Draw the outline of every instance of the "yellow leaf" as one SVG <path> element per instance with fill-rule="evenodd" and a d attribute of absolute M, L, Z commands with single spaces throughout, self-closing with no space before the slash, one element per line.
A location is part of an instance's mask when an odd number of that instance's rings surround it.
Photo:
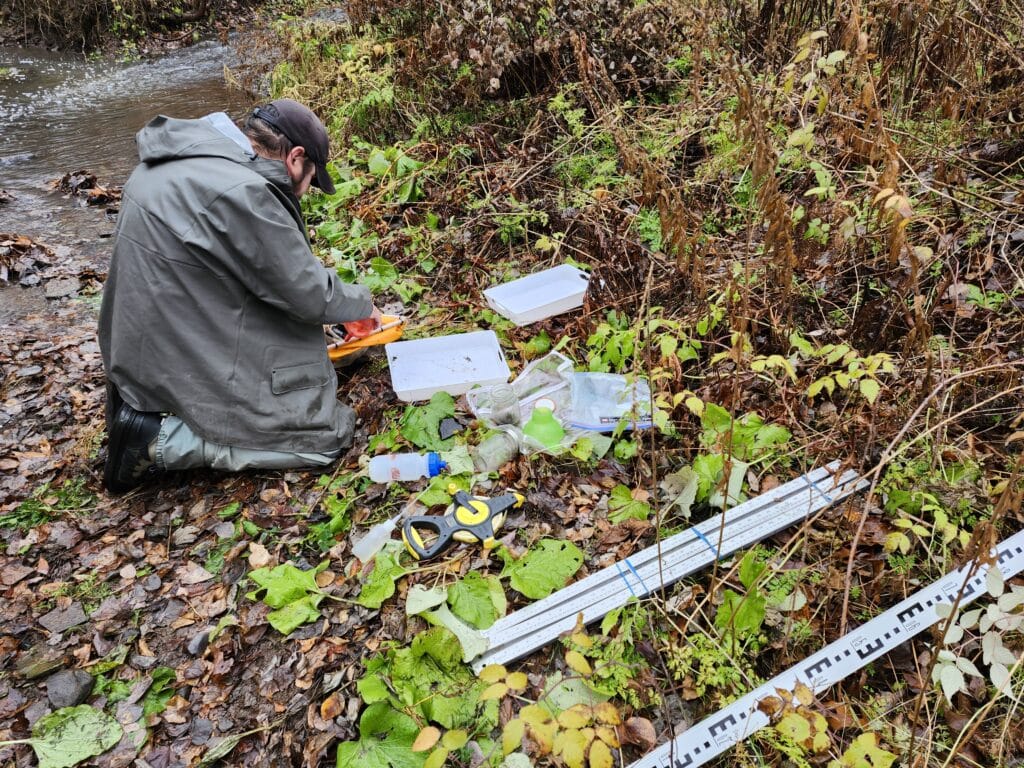
<path fill-rule="evenodd" d="M 522 719 L 516 718 L 507 722 L 503 730 L 502 737 L 502 745 L 503 755 L 507 755 L 520 748 L 522 744 L 522 740 L 525 730 L 525 723 Z"/>
<path fill-rule="evenodd" d="M 442 768 L 447 760 L 449 754 L 448 750 L 442 748 L 438 748 L 429 755 L 423 764 L 423 768 Z"/>
<path fill-rule="evenodd" d="M 479 679 L 488 683 L 495 683 L 505 678 L 507 673 L 506 669 L 503 665 L 497 664 L 491 664 L 484 667 L 479 674 Z"/>
<path fill-rule="evenodd" d="M 602 741 L 597 740 L 591 743 L 588 757 L 590 768 L 613 768 L 614 763 L 610 748 Z"/>
<path fill-rule="evenodd" d="M 604 702 L 594 707 L 594 714 L 599 722 L 611 725 L 617 725 L 621 723 L 621 717 L 616 707 L 609 702 Z"/>
<path fill-rule="evenodd" d="M 522 672 L 509 673 L 505 681 L 511 691 L 524 691 L 528 683 L 527 675 Z"/>
<path fill-rule="evenodd" d="M 829 748 L 830 744 L 830 740 L 827 733 L 821 732 L 814 735 L 812 743 L 812 750 L 817 753 L 823 752 Z"/>
<path fill-rule="evenodd" d="M 522 708 L 519 713 L 519 717 L 528 725 L 538 725 L 546 723 L 552 719 L 550 713 L 542 707 L 535 704 L 531 704 Z"/>
<path fill-rule="evenodd" d="M 878 204 L 882 200 L 894 194 L 895 190 L 892 188 L 885 188 L 879 192 L 874 199 L 874 204 Z"/>
<path fill-rule="evenodd" d="M 441 733 L 439 729 L 433 726 L 427 726 L 420 731 L 415 740 L 411 748 L 412 752 L 421 752 L 429 750 L 433 748 L 441 737 Z"/>
<path fill-rule="evenodd" d="M 483 702 L 493 699 L 499 699 L 505 695 L 508 691 L 508 686 L 503 683 L 494 683 L 484 690 L 480 697 L 479 701 Z"/>
<path fill-rule="evenodd" d="M 457 729 L 446 732 L 442 739 L 442 746 L 449 750 L 454 750 L 461 749 L 468 741 L 468 733 L 463 729 Z"/>
<path fill-rule="evenodd" d="M 557 724 L 552 722 L 537 725 L 529 724 L 528 731 L 530 738 L 536 743 L 538 750 L 542 755 L 550 753 L 553 748 L 554 738 L 558 730 Z"/>
<path fill-rule="evenodd" d="M 563 762 L 570 768 L 583 768 L 587 743 L 585 736 L 579 730 L 567 729 L 557 734 L 554 741 L 554 755 L 560 755 Z"/>
<path fill-rule="evenodd" d="M 584 677 L 589 677 L 592 673 L 592 669 L 586 658 L 579 652 L 570 650 L 565 653 L 565 660 L 567 664 L 571 669 Z"/>
<path fill-rule="evenodd" d="M 574 705 L 573 707 L 560 713 L 557 717 L 557 721 L 563 728 L 574 729 L 579 729 L 588 725 L 590 721 L 590 717 L 589 708 L 584 705 Z M 581 711 L 581 709 L 589 711 Z"/>
<path fill-rule="evenodd" d="M 802 683 L 798 682 L 795 688 L 795 696 L 799 703 L 804 706 L 808 706 L 813 702 L 814 698 L 813 692 L 809 687 Z"/>
<path fill-rule="evenodd" d="M 598 738 L 610 747 L 616 749 L 620 747 L 619 741 L 614 729 L 607 726 L 598 726 L 595 730 Z"/>

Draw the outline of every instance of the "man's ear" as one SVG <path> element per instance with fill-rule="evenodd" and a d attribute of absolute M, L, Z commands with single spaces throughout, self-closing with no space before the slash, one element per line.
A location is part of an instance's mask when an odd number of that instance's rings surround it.
<path fill-rule="evenodd" d="M 304 147 L 300 146 L 295 146 L 286 155 L 285 160 L 288 164 L 297 162 L 301 165 L 303 162 L 306 155 Z"/>

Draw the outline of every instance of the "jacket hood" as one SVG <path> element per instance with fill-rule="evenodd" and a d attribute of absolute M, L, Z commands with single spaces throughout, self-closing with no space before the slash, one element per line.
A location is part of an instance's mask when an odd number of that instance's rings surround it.
<path fill-rule="evenodd" d="M 152 164 L 183 158 L 208 157 L 221 158 L 245 165 L 266 178 L 286 188 L 291 186 L 283 162 L 261 158 L 246 150 L 234 140 L 215 128 L 213 124 L 203 119 L 179 119 L 160 115 L 153 119 L 137 133 L 136 138 L 140 160 L 145 163 Z"/>

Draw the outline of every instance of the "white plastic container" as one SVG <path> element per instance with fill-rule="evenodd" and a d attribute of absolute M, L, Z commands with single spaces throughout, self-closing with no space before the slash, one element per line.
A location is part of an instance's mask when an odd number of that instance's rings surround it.
<path fill-rule="evenodd" d="M 428 399 L 440 390 L 457 397 L 477 385 L 487 386 L 508 382 L 510 371 L 494 331 L 478 331 L 468 333 L 389 343 L 385 347 L 394 391 L 399 398 L 406 402 Z"/>
<path fill-rule="evenodd" d="M 418 453 L 407 452 L 378 455 L 371 458 L 368 465 L 368 474 L 371 480 L 378 483 L 415 480 L 425 477 L 434 477 L 448 466 L 436 452 Z"/>
<path fill-rule="evenodd" d="M 496 312 L 519 326 L 535 322 L 581 306 L 589 283 L 589 275 L 571 265 L 565 264 L 539 272 L 484 290 L 484 296 L 489 306 Z"/>

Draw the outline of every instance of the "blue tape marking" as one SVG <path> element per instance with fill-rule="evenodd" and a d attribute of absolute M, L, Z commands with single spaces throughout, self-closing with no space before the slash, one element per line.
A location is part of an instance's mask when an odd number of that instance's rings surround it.
<path fill-rule="evenodd" d="M 714 555 L 715 559 L 719 559 L 719 553 L 717 549 L 699 529 L 694 527 L 690 530 L 695 533 L 695 535 L 707 545 Z"/>
<path fill-rule="evenodd" d="M 647 586 L 642 577 L 637 571 L 631 562 L 627 557 L 624 561 L 629 569 L 638 580 L 643 587 L 645 591 L 648 595 L 651 591 Z"/>
<path fill-rule="evenodd" d="M 819 486 L 816 481 L 811 480 L 806 474 L 803 478 L 807 484 L 814 488 L 821 496 L 825 498 L 827 502 L 831 503 L 835 500 Z"/>
<path fill-rule="evenodd" d="M 620 564 L 617 561 L 616 567 L 619 574 L 626 586 L 631 595 L 635 598 L 637 597 L 626 576 L 622 569 Z"/>

